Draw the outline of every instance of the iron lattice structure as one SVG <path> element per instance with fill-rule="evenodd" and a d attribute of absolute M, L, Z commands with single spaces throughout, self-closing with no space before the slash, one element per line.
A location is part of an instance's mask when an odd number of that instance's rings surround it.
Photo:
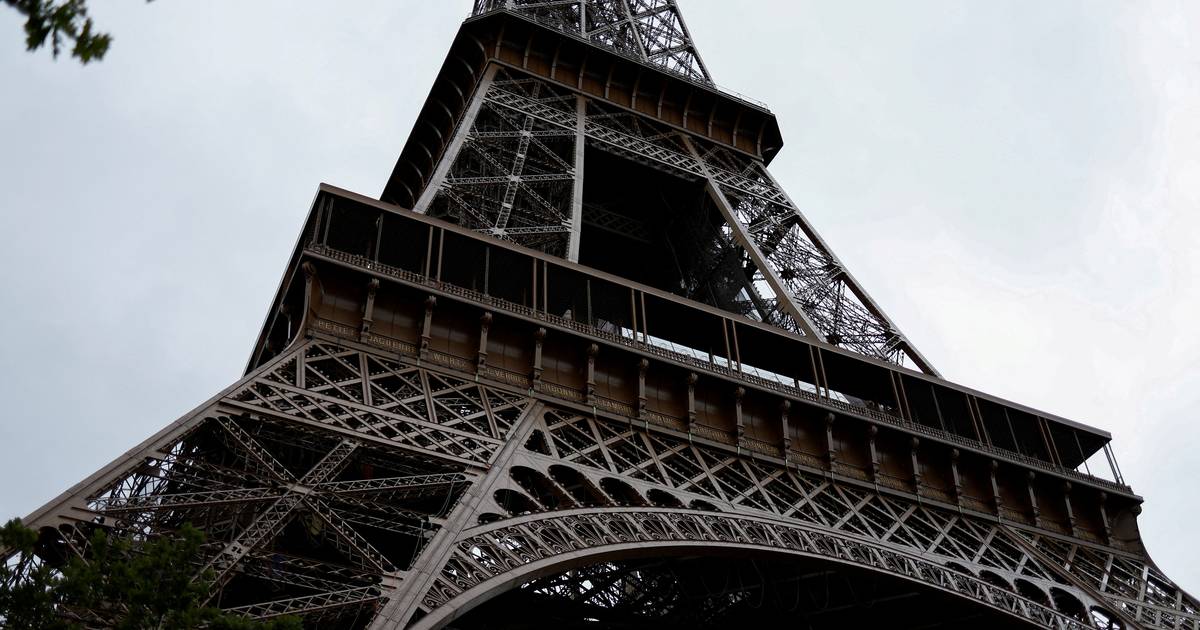
<path fill-rule="evenodd" d="M 556 1 L 534 0 L 476 0 L 472 15 L 479 15 L 498 10 L 518 12 L 561 31 L 614 50 L 635 59 L 700 82 L 712 84 L 711 76 L 703 63 L 674 0 L 578 0 Z"/>
<path fill-rule="evenodd" d="M 1142 501 L 1121 478 L 1105 432 L 942 380 L 850 277 L 765 168 L 781 142 L 769 111 L 713 87 L 672 2 L 487 2 L 465 22 L 380 201 L 322 184 L 243 378 L 25 519 L 41 533 L 36 556 L 3 555 L 19 572 L 87 554 L 93 530 L 145 541 L 193 523 L 209 537 L 195 570 L 215 575 L 209 602 L 252 618 L 300 615 L 308 626 L 357 628 L 724 627 L 735 625 L 1114 628 L 1200 628 L 1198 603 L 1154 566 L 1136 528 Z M 1089 468 L 1099 457 L 1112 466 L 1107 480 Z"/>

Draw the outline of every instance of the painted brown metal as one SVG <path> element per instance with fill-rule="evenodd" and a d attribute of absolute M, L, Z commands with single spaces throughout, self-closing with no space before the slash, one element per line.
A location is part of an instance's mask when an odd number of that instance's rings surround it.
<path fill-rule="evenodd" d="M 1094 454 L 1109 456 L 1109 433 L 946 381 L 896 332 L 764 169 L 780 141 L 769 111 L 715 89 L 680 21 L 651 44 L 635 22 L 679 14 L 668 0 L 480 3 L 454 47 L 381 201 L 321 185 L 243 378 L 25 519 L 41 532 L 40 563 L 83 554 L 94 529 L 129 536 L 168 536 L 186 522 L 209 534 L 202 565 L 217 577 L 209 601 L 253 618 L 300 615 L 310 627 L 413 628 L 777 625 L 847 626 L 1200 628 L 1198 603 L 1153 566 L 1136 527 L 1142 501 L 1118 475 L 1109 481 L 1078 469 Z M 686 201 L 681 218 L 716 222 L 710 231 L 623 208 L 648 189 Z M 696 255 L 669 273 L 640 268 L 682 242 Z M 548 29 L 543 9 L 569 21 Z M 621 244 L 616 256 L 597 255 L 598 246 Z M 709 292 L 682 290 L 688 280 Z"/>

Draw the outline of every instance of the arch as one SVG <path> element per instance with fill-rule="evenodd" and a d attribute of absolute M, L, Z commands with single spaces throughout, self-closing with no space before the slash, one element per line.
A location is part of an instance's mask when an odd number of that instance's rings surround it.
<path fill-rule="evenodd" d="M 996 573 L 990 570 L 985 569 L 979 572 L 979 578 L 992 585 L 1003 589 L 1007 591 L 1014 592 L 1014 587 L 1008 580 Z"/>
<path fill-rule="evenodd" d="M 478 524 L 483 525 L 489 524 L 503 519 L 504 517 L 500 514 L 489 512 L 483 512 L 477 518 Z"/>
<path fill-rule="evenodd" d="M 683 503 L 679 499 L 667 492 L 656 488 L 652 488 L 645 494 L 651 504 L 657 507 L 668 508 L 679 508 L 683 507 Z"/>
<path fill-rule="evenodd" d="M 57 529 L 50 526 L 44 526 L 38 529 L 38 534 L 35 546 L 35 550 L 38 556 L 50 566 L 59 567 L 67 563 L 69 559 L 73 554 L 69 540 L 73 539 L 77 541 L 87 542 L 87 537 L 83 533 L 70 524 L 63 524 Z M 0 562 L 3 562 L 3 556 L 0 556 Z"/>
<path fill-rule="evenodd" d="M 973 602 L 889 576 L 850 567 L 833 568 L 828 561 L 771 554 L 719 552 L 715 553 L 602 560 L 529 580 L 490 599 L 450 624 L 461 628 L 518 627 L 624 628 L 631 630 L 706 628 L 885 628 L 919 624 L 925 627 L 961 627 L 968 618 L 974 628 L 1007 628 L 1026 625 L 997 612 L 976 606 Z M 505 615 L 537 609 L 536 623 L 525 620 L 505 624 Z"/>
<path fill-rule="evenodd" d="M 958 563 L 954 562 L 947 562 L 945 565 L 947 568 L 957 572 L 962 573 L 969 575 L 974 576 L 974 572 L 973 572 L 964 566 Z"/>
<path fill-rule="evenodd" d="M 509 472 L 510 477 L 539 504 L 548 510 L 563 509 L 574 507 L 574 503 L 556 484 L 540 472 L 524 466 L 513 466 Z"/>
<path fill-rule="evenodd" d="M 1052 603 L 1046 591 L 1027 580 L 1022 578 L 1016 578 L 1015 583 L 1016 589 L 1019 594 L 1026 598 L 1048 607 L 1052 607 Z"/>
<path fill-rule="evenodd" d="M 713 503 L 699 499 L 694 499 L 689 504 L 689 508 L 697 510 L 713 512 L 721 512 Z"/>
<path fill-rule="evenodd" d="M 1046 606 L 1020 596 L 1007 581 L 991 571 L 991 579 L 977 578 L 966 572 L 949 580 L 948 567 L 883 543 L 872 542 L 814 526 L 787 523 L 751 516 L 656 508 L 609 508 L 601 510 L 568 510 L 527 515 L 465 530 L 451 557 L 460 563 L 469 562 L 476 550 L 495 549 L 519 550 L 507 554 L 487 554 L 490 565 L 473 573 L 440 571 L 420 602 L 429 613 L 415 622 L 412 628 L 440 628 L 484 602 L 531 580 L 601 563 L 629 559 L 728 554 L 817 559 L 858 570 L 873 571 L 940 591 L 1041 627 L 1060 627 L 1070 623 L 1067 617 Z"/>
<path fill-rule="evenodd" d="M 1097 628 L 1101 630 L 1124 630 L 1124 625 L 1114 613 L 1104 608 L 1096 606 L 1089 609 L 1092 624 Z"/>
<path fill-rule="evenodd" d="M 545 435 L 541 430 L 535 429 L 531 433 L 524 446 L 527 450 L 549 456 L 551 452 L 547 441 Z"/>
<path fill-rule="evenodd" d="M 647 506 L 648 503 L 645 498 L 626 482 L 612 477 L 605 477 L 600 480 L 600 487 L 613 501 L 617 506 Z"/>
<path fill-rule="evenodd" d="M 500 508 L 506 511 L 512 516 L 518 516 L 539 511 L 540 509 L 533 501 L 521 493 L 510 489 L 501 489 L 493 492 L 493 498 Z"/>
<path fill-rule="evenodd" d="M 609 505 L 609 500 L 592 482 L 576 469 L 560 464 L 550 466 L 549 471 L 551 478 L 561 486 L 579 505 L 588 507 Z"/>
<path fill-rule="evenodd" d="M 1057 587 L 1051 587 L 1050 594 L 1055 607 L 1058 611 L 1075 619 L 1082 621 L 1087 621 L 1087 609 L 1077 597 L 1066 591 Z"/>

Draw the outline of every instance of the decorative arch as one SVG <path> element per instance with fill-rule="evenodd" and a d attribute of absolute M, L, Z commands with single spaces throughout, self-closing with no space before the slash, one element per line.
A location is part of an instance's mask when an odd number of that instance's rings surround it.
<path fill-rule="evenodd" d="M 1120 620 L 1117 615 L 1105 608 L 1097 606 L 1093 606 L 1090 610 L 1091 619 L 1094 627 L 1104 630 L 1124 630 L 1124 625 Z"/>
<path fill-rule="evenodd" d="M 646 492 L 646 497 L 652 505 L 662 508 L 679 508 L 683 507 L 683 503 L 676 497 L 672 494 L 657 488 L 652 488 Z"/>
<path fill-rule="evenodd" d="M 1015 585 L 1018 593 L 1029 600 L 1034 601 L 1044 606 L 1053 607 L 1051 599 L 1045 591 L 1028 580 L 1021 578 L 1016 578 Z"/>
<path fill-rule="evenodd" d="M 1085 628 L 1076 620 L 1017 593 L 1011 585 L 999 586 L 925 558 L 865 539 L 771 519 L 708 512 L 655 508 L 609 508 L 601 511 L 584 509 L 532 514 L 465 530 L 455 546 L 452 557 L 421 600 L 426 613 L 413 628 L 439 628 L 486 601 L 531 580 L 589 564 L 625 558 L 720 552 L 759 553 L 815 559 L 881 573 L 946 593 L 1042 627 L 1057 628 Z"/>
<path fill-rule="evenodd" d="M 962 573 L 969 575 L 975 575 L 974 572 L 959 563 L 953 562 L 947 562 L 945 565 L 947 568 Z"/>
<path fill-rule="evenodd" d="M 534 502 L 523 494 L 514 490 L 508 489 L 501 489 L 494 492 L 493 497 L 498 506 L 513 516 L 531 513 L 541 510 Z"/>
<path fill-rule="evenodd" d="M 525 466 L 513 466 L 509 472 L 512 479 L 536 501 L 545 508 L 551 510 L 575 507 L 575 502 L 552 481 L 541 472 Z"/>
<path fill-rule="evenodd" d="M 1077 597 L 1058 587 L 1051 587 L 1050 593 L 1056 609 L 1060 612 L 1081 621 L 1086 621 L 1088 615 L 1087 610 L 1083 603 Z"/>
<path fill-rule="evenodd" d="M 991 570 L 985 569 L 980 571 L 979 576 L 982 580 L 996 587 L 1009 591 L 1015 591 L 1013 586 L 1006 578 Z"/>
<path fill-rule="evenodd" d="M 586 507 L 595 507 L 608 505 L 611 501 L 582 473 L 574 468 L 560 464 L 550 465 L 548 470 L 550 477 L 572 497 L 580 505 Z"/>
<path fill-rule="evenodd" d="M 483 512 L 476 518 L 479 525 L 484 525 L 503 520 L 504 517 L 502 515 L 490 512 Z"/>
<path fill-rule="evenodd" d="M 630 485 L 624 481 L 611 477 L 605 477 L 600 480 L 601 489 L 619 506 L 645 506 L 649 504 L 644 497 Z"/>

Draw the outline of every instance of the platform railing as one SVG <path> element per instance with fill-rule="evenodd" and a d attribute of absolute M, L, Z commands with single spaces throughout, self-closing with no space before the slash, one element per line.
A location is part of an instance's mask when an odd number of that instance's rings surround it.
<path fill-rule="evenodd" d="M 1128 485 L 1061 466 L 1020 453 L 974 440 L 934 427 L 912 422 L 900 416 L 875 408 L 849 402 L 847 397 L 835 391 L 827 390 L 827 396 L 812 392 L 802 387 L 747 373 L 746 369 L 753 366 L 742 365 L 737 368 L 699 359 L 695 356 L 643 341 L 647 337 L 640 333 L 620 334 L 569 318 L 563 317 L 477 291 L 434 279 L 414 272 L 375 261 L 362 255 L 348 253 L 320 244 L 307 246 L 309 252 L 377 274 L 389 276 L 417 285 L 429 287 L 487 307 L 543 322 L 646 353 L 702 371 L 734 379 L 799 400 L 852 415 L 864 420 L 882 423 L 938 441 L 990 454 L 1012 462 L 1125 493 L 1133 492 Z M 615 413 L 630 414 L 633 409 L 629 404 L 616 401 L 606 401 Z M 356 337 L 358 332 L 351 327 L 327 323 L 344 329 L 345 334 Z M 563 398 L 577 403 L 579 395 L 573 394 Z M 1105 444 L 1105 454 L 1111 461 L 1112 455 Z M 779 455 L 774 447 L 766 454 Z M 729 442 L 727 437 L 716 441 Z M 465 366 L 467 361 L 458 359 Z M 695 353 L 706 354 L 695 349 Z"/>
<path fill-rule="evenodd" d="M 561 24 L 526 13 L 514 10 L 503 6 L 503 2 L 490 2 L 482 9 L 473 10 L 468 16 L 469 19 L 498 12 L 503 12 L 531 22 L 551 28 L 564 35 L 589 45 L 603 48 L 604 50 L 639 64 L 651 67 L 698 86 L 716 91 L 730 98 L 769 113 L 768 104 L 709 80 L 703 80 L 645 59 L 632 52 L 600 44 L 576 32 L 563 28 Z"/>

